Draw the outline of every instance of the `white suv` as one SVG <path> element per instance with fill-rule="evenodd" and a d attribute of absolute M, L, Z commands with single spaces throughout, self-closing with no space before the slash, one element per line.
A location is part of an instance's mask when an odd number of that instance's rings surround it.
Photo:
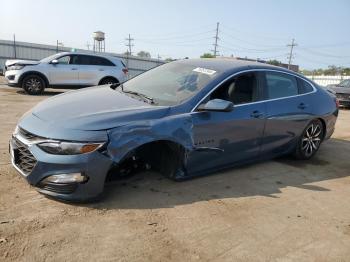
<path fill-rule="evenodd" d="M 82 53 L 68 52 L 55 54 L 39 61 L 17 60 L 7 60 L 5 66 L 5 76 L 10 86 L 22 87 L 28 94 L 35 95 L 41 94 L 46 87 L 70 87 L 77 86 L 81 87 L 117 83 L 121 83 L 127 80 L 128 70 L 122 60 L 116 57 Z"/>

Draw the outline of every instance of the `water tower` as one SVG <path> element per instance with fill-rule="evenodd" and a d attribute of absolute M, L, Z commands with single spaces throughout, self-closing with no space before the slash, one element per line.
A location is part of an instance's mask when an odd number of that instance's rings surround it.
<path fill-rule="evenodd" d="M 95 52 L 105 52 L 105 33 L 101 31 L 97 31 L 93 33 L 93 37 L 94 41 L 93 50 Z"/>

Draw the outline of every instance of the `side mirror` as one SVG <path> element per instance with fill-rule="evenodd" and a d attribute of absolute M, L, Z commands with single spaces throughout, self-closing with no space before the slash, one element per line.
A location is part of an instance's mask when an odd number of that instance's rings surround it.
<path fill-rule="evenodd" d="M 59 63 L 58 60 L 55 59 L 50 62 L 50 63 L 54 65 L 58 64 Z"/>
<path fill-rule="evenodd" d="M 199 105 L 197 109 L 199 111 L 214 111 L 225 112 L 229 112 L 233 110 L 234 106 L 232 102 L 220 99 L 213 99 L 204 104 Z"/>

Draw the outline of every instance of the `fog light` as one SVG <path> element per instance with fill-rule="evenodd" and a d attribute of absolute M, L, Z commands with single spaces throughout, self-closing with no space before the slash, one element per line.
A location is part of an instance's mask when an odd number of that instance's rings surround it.
<path fill-rule="evenodd" d="M 42 180 L 42 183 L 55 183 L 59 184 L 76 183 L 83 183 L 87 181 L 88 179 L 87 177 L 80 173 L 72 173 L 68 174 L 62 174 L 52 175 L 47 177 Z"/>

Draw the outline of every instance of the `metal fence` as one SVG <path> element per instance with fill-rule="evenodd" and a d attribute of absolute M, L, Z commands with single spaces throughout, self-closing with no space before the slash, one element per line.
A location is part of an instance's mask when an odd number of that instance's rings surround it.
<path fill-rule="evenodd" d="M 346 79 L 350 79 L 350 76 L 342 76 L 336 75 L 338 76 L 305 76 L 308 78 L 312 80 L 318 84 L 324 86 L 331 84 L 337 84 L 341 82 L 342 80 Z"/>
<path fill-rule="evenodd" d="M 0 40 L 0 69 L 4 69 L 5 61 L 9 59 L 37 60 L 38 60 L 54 54 L 58 52 L 63 52 L 72 51 L 72 48 L 52 45 L 47 45 L 24 42 L 16 42 L 8 40 Z M 127 64 L 129 71 L 129 77 L 132 77 L 164 63 L 164 61 L 156 59 L 149 58 L 142 58 L 134 56 L 128 56 L 120 54 L 114 53 L 102 53 L 104 54 L 118 57 L 124 60 L 125 64 Z M 73 49 L 78 52 L 93 53 L 93 51 L 82 49 Z"/>

